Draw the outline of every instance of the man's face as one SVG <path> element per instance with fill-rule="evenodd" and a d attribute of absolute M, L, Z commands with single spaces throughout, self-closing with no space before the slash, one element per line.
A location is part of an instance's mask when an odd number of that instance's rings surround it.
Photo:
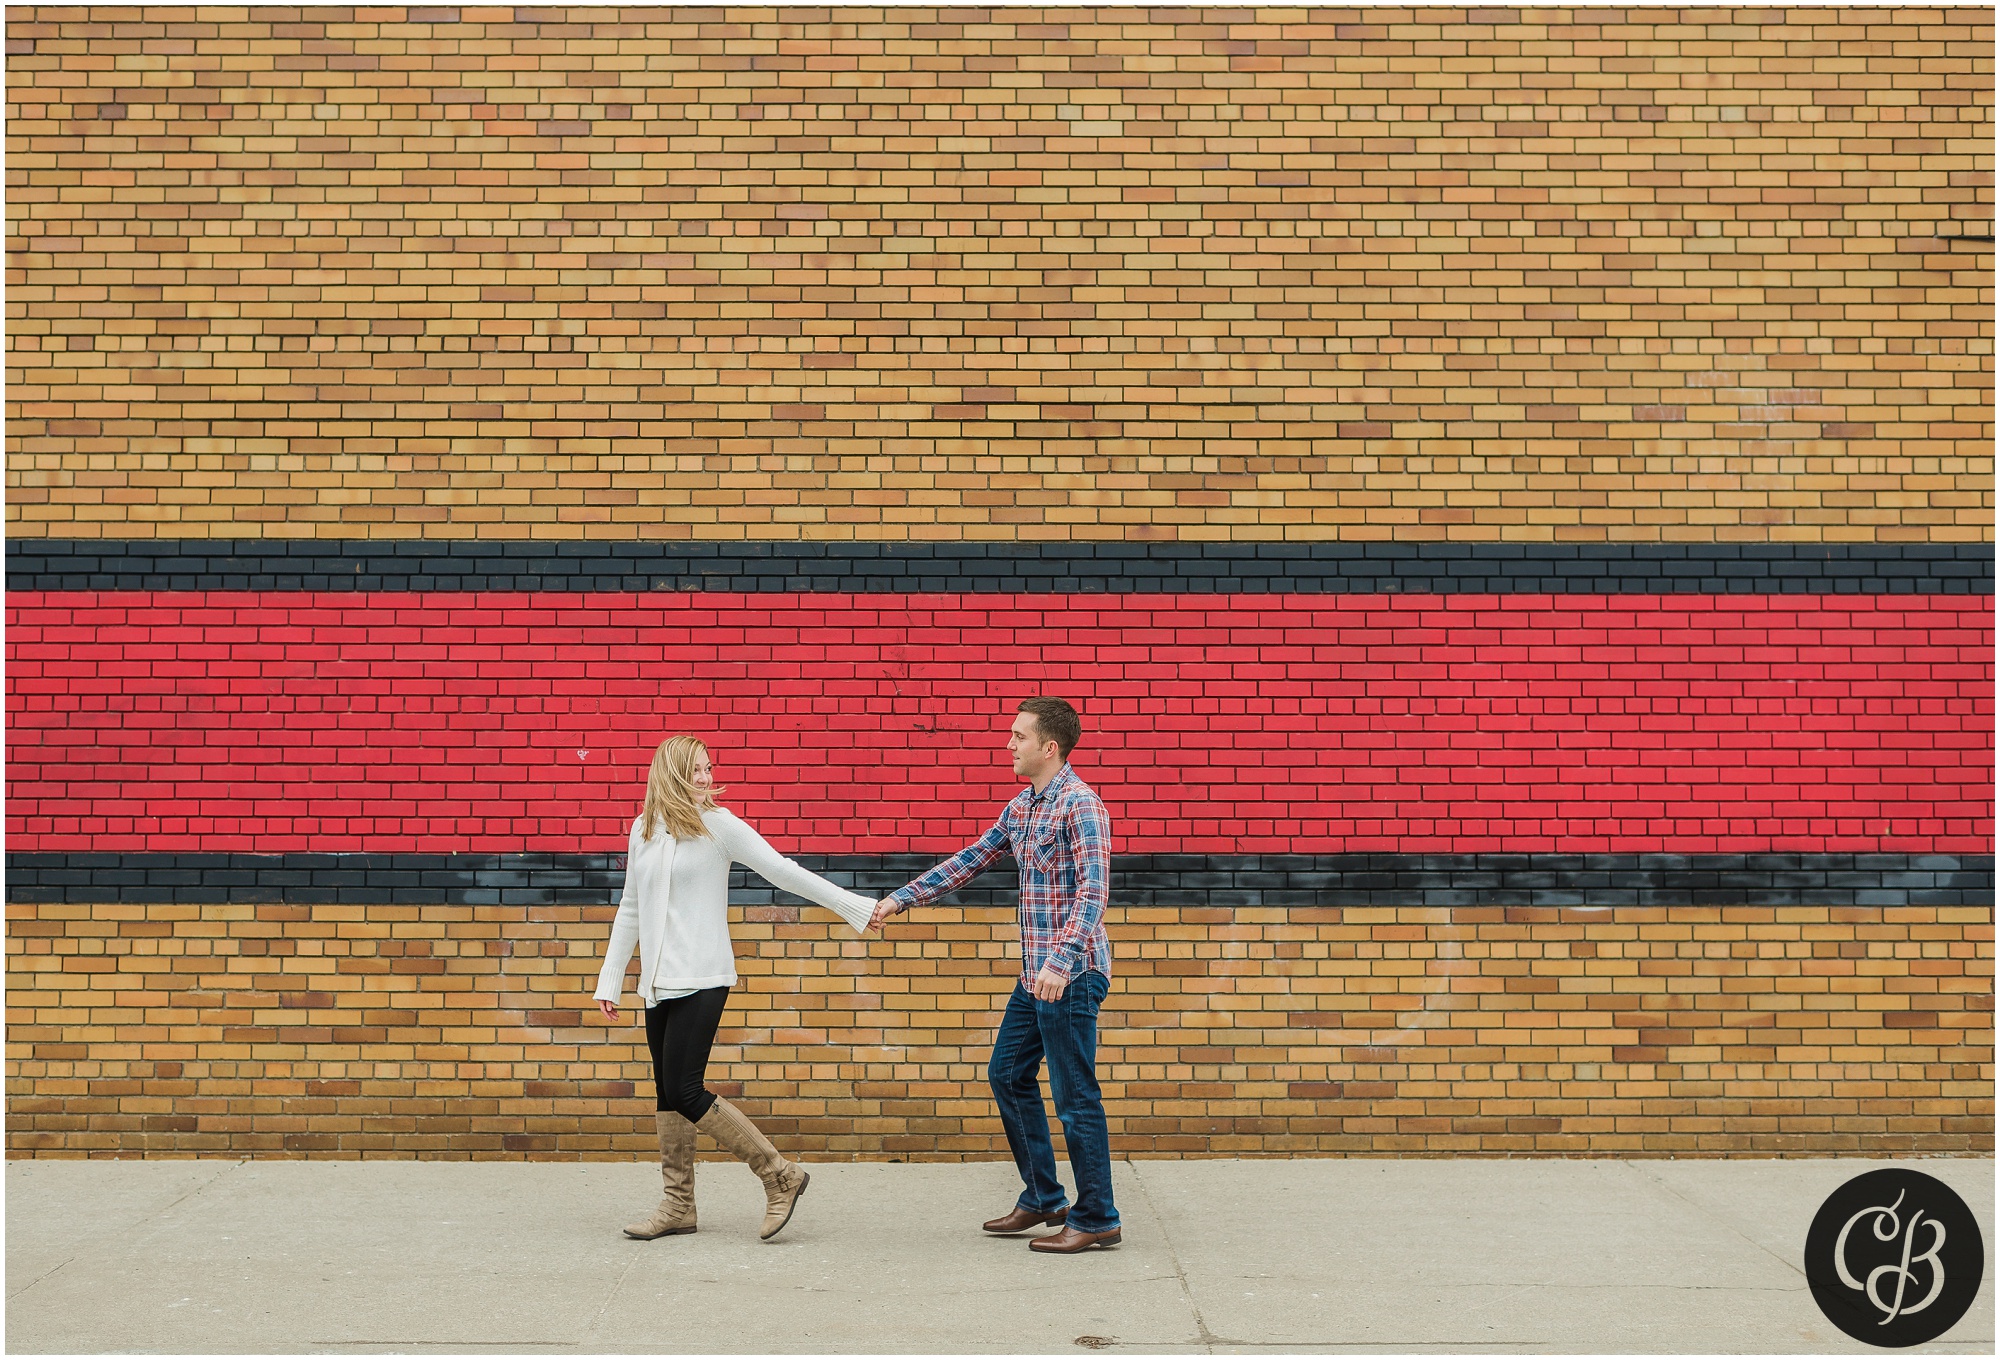
<path fill-rule="evenodd" d="M 1008 744 L 1014 775 L 1031 780 L 1044 771 L 1056 758 L 1056 747 L 1052 741 L 1046 741 L 1041 735 L 1034 714 L 1023 712 L 1017 714 L 1010 729 Z"/>

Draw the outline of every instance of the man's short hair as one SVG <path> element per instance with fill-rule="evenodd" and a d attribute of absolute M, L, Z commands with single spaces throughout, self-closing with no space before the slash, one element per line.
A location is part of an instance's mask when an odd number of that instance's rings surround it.
<path fill-rule="evenodd" d="M 1042 739 L 1056 741 L 1062 757 L 1066 760 L 1081 738 L 1082 728 L 1078 711 L 1063 699 L 1050 697 L 1036 697 L 1022 701 L 1016 712 L 1031 713 Z"/>

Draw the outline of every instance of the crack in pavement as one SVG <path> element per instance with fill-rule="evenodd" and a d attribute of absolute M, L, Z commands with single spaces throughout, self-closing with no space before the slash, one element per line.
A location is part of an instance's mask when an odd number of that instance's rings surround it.
<path fill-rule="evenodd" d="M 1623 1163 L 1627 1169 L 1639 1175 L 1708 1219 L 1721 1224 L 1743 1241 L 1783 1265 L 1803 1282 L 1807 1278 L 1803 1269 L 1803 1238 L 1800 1243 L 1801 1251 L 1799 1259 L 1795 1260 L 1785 1257 L 1748 1235 L 1741 1227 L 1704 1205 L 1688 1197 L 1671 1184 L 1647 1169 L 1632 1163 Z"/>
<path fill-rule="evenodd" d="M 121 1235 L 128 1234 L 147 1222 L 170 1212 L 188 1199 L 204 1192 L 231 1171 L 239 1169 L 246 1164 L 247 1158 L 233 1161 L 216 1163 L 218 1169 L 214 1174 L 192 1186 L 167 1204 L 141 1216 L 125 1227 L 116 1231 Z M 9 1302 L 19 1299 L 80 1258 L 76 1255 L 71 1255 L 42 1273 L 18 1289 L 9 1291 L 6 1296 Z"/>
<path fill-rule="evenodd" d="M 1502 1340 L 1466 1340 L 1308 1341 L 1259 1342 L 1217 1337 L 1212 1339 L 1212 1345 L 1293 1351 L 1312 1353 L 1345 1350 L 1372 1352 L 1388 1347 L 1406 1347 L 1426 1350 L 1434 1348 L 1462 1348 L 1474 1350 L 1497 1346 L 1510 1346 L 1528 1349 L 1546 1349 L 1552 1344 L 1546 1341 Z M 1146 1352 L 1156 1352 L 1175 1347 L 1187 1347 L 1191 1342 L 1131 1342 L 1113 1339 L 1101 1349 L 1128 1349 Z"/>
<path fill-rule="evenodd" d="M 202 1194 L 230 1172 L 239 1170 L 248 1164 L 246 1159 L 239 1159 L 232 1162 L 221 1163 L 216 1173 L 198 1184 L 193 1186 L 169 1203 L 154 1212 L 150 1217 L 156 1217 L 169 1212 L 190 1198 Z"/>
<path fill-rule="evenodd" d="M 411 1346 L 503 1348 L 515 1346 L 530 1346 L 574 1348 L 579 1342 L 537 1339 L 527 1340 L 457 1340 L 445 1341 L 414 1339 L 344 1339 L 316 1340 L 310 1343 L 314 1345 L 391 1346 Z"/>
<path fill-rule="evenodd" d="M 76 1257 L 72 1256 L 58 1263 L 17 1290 L 10 1291 L 6 1297 L 10 1302 L 20 1297 L 76 1260 Z"/>
<path fill-rule="evenodd" d="M 607 1292 L 585 1330 L 586 1339 L 596 1337 L 609 1306 L 615 1299 L 642 1258 L 640 1252 L 628 1252 L 625 1266 Z M 581 1341 L 556 1343 L 533 1343 L 535 1344 L 580 1345 Z"/>
<path fill-rule="evenodd" d="M 1210 1331 L 1200 1308 L 1193 1298 L 1182 1262 L 1166 1228 L 1166 1222 L 1140 1169 L 1141 1163 L 1128 1160 L 1127 1165 L 1132 1177 L 1138 1184 L 1156 1221 L 1160 1226 L 1162 1242 L 1166 1247 L 1184 1298 L 1197 1325 L 1198 1337 L 1194 1342 L 1167 1343 L 1175 1345 L 1197 1345 L 1207 1348 L 1213 1353 L 1213 1346 L 1220 1344 L 1236 1344 L 1214 1336 Z"/>
<path fill-rule="evenodd" d="M 1030 1293 L 1046 1293 L 1049 1287 L 1045 1281 L 976 1289 L 942 1289 L 919 1282 L 909 1283 L 906 1288 L 895 1291 L 884 1290 L 875 1282 L 868 1282 L 865 1287 L 848 1288 L 806 1285 L 768 1286 L 774 1290 L 782 1288 L 794 1291 L 836 1294 L 875 1298 L 907 1294 L 938 1298 L 968 1298 Z M 1121 1285 L 1157 1282 L 1176 1277 L 1162 1274 L 1118 1278 L 1112 1282 Z"/>

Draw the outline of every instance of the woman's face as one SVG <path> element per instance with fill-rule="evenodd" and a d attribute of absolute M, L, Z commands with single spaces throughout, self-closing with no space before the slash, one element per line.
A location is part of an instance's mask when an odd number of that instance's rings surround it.
<path fill-rule="evenodd" d="M 699 791 L 706 791 L 712 787 L 713 783 L 712 765 L 707 753 L 698 751 L 695 756 L 693 780 L 694 787 Z"/>

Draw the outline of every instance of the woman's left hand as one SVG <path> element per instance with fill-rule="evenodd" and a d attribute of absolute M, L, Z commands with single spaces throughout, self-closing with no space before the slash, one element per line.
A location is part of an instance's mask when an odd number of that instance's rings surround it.
<path fill-rule="evenodd" d="M 598 1003 L 603 1014 L 607 1020 L 614 1021 L 618 1019 L 619 1011 L 617 1005 L 613 1002 L 600 999 Z"/>

